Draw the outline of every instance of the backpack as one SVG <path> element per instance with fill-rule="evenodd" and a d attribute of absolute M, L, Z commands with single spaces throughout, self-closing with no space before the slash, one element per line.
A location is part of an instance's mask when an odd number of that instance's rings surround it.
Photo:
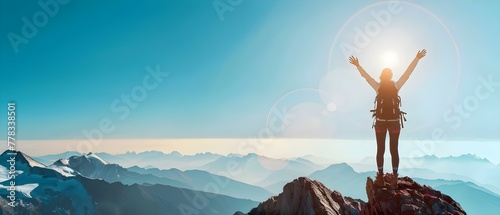
<path fill-rule="evenodd" d="M 387 82 L 385 81 L 380 83 L 380 87 L 379 87 L 377 95 L 374 102 L 374 109 L 370 110 L 373 114 L 374 120 L 387 121 L 396 121 L 401 120 L 401 124 L 404 129 L 403 120 L 406 121 L 405 115 L 406 113 L 400 110 L 401 104 L 401 98 L 398 94 L 398 90 L 395 85 L 395 81 L 389 81 Z"/>

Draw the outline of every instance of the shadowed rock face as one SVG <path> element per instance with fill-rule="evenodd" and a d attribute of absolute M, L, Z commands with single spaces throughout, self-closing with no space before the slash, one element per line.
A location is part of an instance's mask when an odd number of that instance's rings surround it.
<path fill-rule="evenodd" d="M 427 186 L 422 186 L 408 177 L 398 178 L 398 189 L 394 190 L 376 187 L 373 183 L 373 179 L 368 177 L 366 186 L 369 202 L 366 203 L 360 200 L 342 196 L 341 194 L 335 191 L 331 191 L 318 181 L 311 180 L 305 177 L 300 177 L 284 186 L 282 193 L 277 196 L 273 196 L 250 211 L 249 215 L 303 214 L 332 215 L 362 215 L 385 214 L 449 214 L 464 215 L 466 214 L 458 203 L 448 196 Z M 389 181 L 393 176 L 389 174 L 385 176 L 385 180 Z M 240 212 L 236 214 L 244 214 Z"/>

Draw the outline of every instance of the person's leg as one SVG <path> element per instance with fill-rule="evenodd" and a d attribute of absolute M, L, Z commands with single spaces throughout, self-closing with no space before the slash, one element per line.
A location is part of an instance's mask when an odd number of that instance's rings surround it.
<path fill-rule="evenodd" d="M 376 134 L 377 150 L 376 159 L 378 171 L 379 174 L 383 174 L 384 155 L 385 151 L 385 143 L 387 131 L 387 127 L 382 123 L 381 122 L 377 122 L 375 129 Z"/>
<path fill-rule="evenodd" d="M 398 143 L 400 131 L 400 127 L 399 123 L 394 123 L 389 126 L 390 147 L 390 151 L 392 160 L 393 173 L 393 177 L 390 184 L 392 189 L 397 189 L 398 187 L 398 172 L 399 162 Z"/>
<path fill-rule="evenodd" d="M 398 141 L 400 132 L 398 131 L 391 131 L 389 135 L 390 137 L 390 150 L 392 161 L 393 172 L 396 176 L 398 172 L 399 162 L 398 143 Z"/>

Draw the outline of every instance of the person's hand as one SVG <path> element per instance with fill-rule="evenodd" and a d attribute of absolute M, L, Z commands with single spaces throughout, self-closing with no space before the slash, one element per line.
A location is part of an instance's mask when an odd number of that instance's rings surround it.
<path fill-rule="evenodd" d="M 427 51 L 425 50 L 427 49 L 425 49 L 418 51 L 418 52 L 416 56 L 419 60 L 420 59 L 426 56 Z"/>
<path fill-rule="evenodd" d="M 355 56 L 350 56 L 349 58 L 349 62 L 357 67 L 358 67 L 360 66 L 358 58 L 354 57 Z"/>

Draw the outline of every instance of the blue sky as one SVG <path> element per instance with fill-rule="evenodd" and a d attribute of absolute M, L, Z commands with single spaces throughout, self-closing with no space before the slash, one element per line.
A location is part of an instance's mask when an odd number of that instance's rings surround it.
<path fill-rule="evenodd" d="M 268 128 L 273 118 L 281 118 L 273 110 L 286 111 L 297 120 L 287 124 L 283 130 L 273 131 L 276 137 L 367 139 L 373 138 L 370 114 L 374 93 L 340 53 L 339 42 L 352 40 L 354 29 L 375 20 L 369 13 L 384 11 L 388 4 L 372 5 L 378 1 L 287 1 L 243 0 L 237 5 L 225 4 L 232 10 L 223 12 L 223 21 L 211 1 L 149 1 L 142 3 L 115 1 L 71 1 L 63 5 L 58 4 L 58 11 L 48 18 L 27 41 L 13 46 L 9 34 L 23 35 L 23 16 L 32 21 L 44 9 L 35 2 L 2 0 L 0 4 L 0 90 L 1 106 L 12 100 L 17 102 L 18 138 L 34 140 L 69 139 L 85 139 L 84 131 L 98 128 L 102 119 L 112 123 L 113 131 L 105 134 L 103 138 L 244 138 L 258 135 L 262 129 Z M 482 88 L 481 92 L 490 93 L 462 116 L 452 111 L 455 106 L 474 101 L 475 90 L 482 85 L 478 78 L 500 82 L 499 47 L 500 22 L 499 1 L 411 1 L 401 1 L 405 12 L 393 15 L 390 23 L 357 55 L 367 71 L 377 78 L 381 67 L 380 56 L 394 52 L 398 57 L 394 70 L 397 76 L 413 58 L 418 49 L 427 48 L 428 56 L 421 60 L 414 73 L 401 92 L 404 108 L 408 112 L 405 139 L 429 139 L 436 130 L 444 132 L 451 140 L 499 140 L 500 116 L 498 112 L 500 87 Z M 144 78 L 150 75 L 146 67 L 158 67 L 161 72 L 170 74 L 152 90 L 146 90 L 135 108 L 128 107 L 129 114 L 110 108 L 115 101 L 119 102 L 115 107 L 127 107 L 121 102 L 122 95 L 131 94 L 142 86 Z M 6 130 L 6 118 L 0 118 L 0 130 Z M 448 114 L 448 122 L 442 118 Z"/>

